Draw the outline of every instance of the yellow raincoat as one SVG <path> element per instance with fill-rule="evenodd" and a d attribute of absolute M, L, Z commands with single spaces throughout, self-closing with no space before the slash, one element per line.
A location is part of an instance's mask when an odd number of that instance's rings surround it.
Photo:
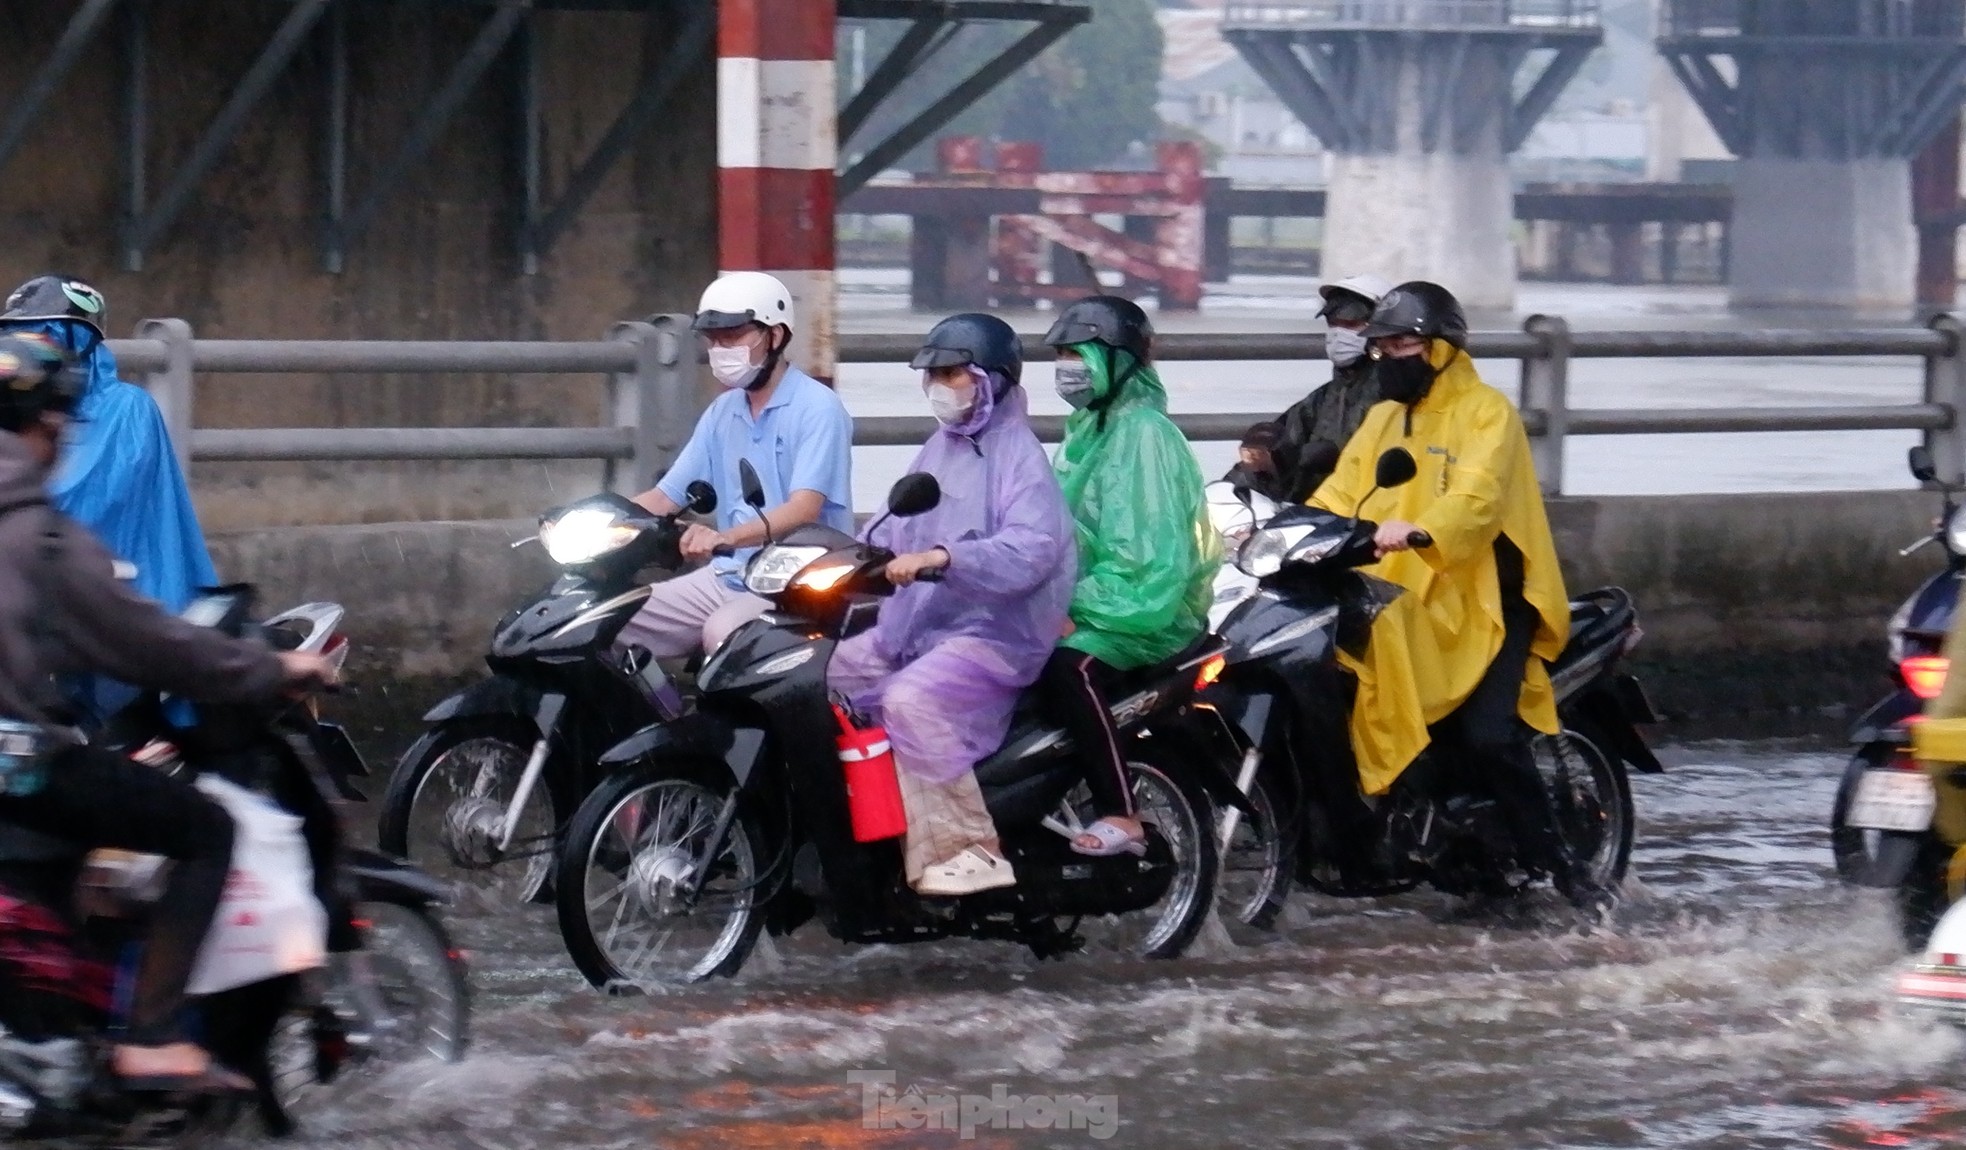
<path fill-rule="evenodd" d="M 1345 447 L 1335 471 L 1309 500 L 1314 506 L 1375 521 L 1408 520 L 1433 536 L 1432 548 L 1393 553 L 1365 570 L 1407 590 L 1377 619 L 1363 661 L 1340 652 L 1340 663 L 1358 677 L 1360 687 L 1349 725 L 1365 794 L 1383 794 L 1428 743 L 1427 725 L 1443 720 L 1470 695 L 1500 650 L 1504 635 L 1501 592 L 1493 543 L 1504 533 L 1524 555 L 1524 596 L 1540 617 L 1519 702 L 1520 716 L 1538 732 L 1558 732 L 1555 699 L 1545 663 L 1556 658 L 1569 638 L 1568 603 L 1521 416 L 1508 399 L 1480 379 L 1469 358 L 1444 341 L 1433 340 L 1427 353 L 1439 373 L 1428 394 L 1410 409 L 1391 400 L 1377 404 Z M 1402 445 L 1415 457 L 1419 474 L 1404 486 L 1368 494 L 1380 453 Z"/>

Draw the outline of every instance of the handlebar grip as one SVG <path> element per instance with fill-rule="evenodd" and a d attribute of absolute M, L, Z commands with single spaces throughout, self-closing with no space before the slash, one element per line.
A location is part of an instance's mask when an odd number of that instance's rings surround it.
<path fill-rule="evenodd" d="M 923 582 L 940 583 L 946 578 L 946 567 L 939 567 L 920 571 L 916 576 L 917 581 Z"/>
<path fill-rule="evenodd" d="M 712 548 L 711 555 L 715 557 L 731 557 L 736 553 L 736 549 L 731 545 L 727 543 L 721 543 Z"/>
<path fill-rule="evenodd" d="M 1414 530 L 1408 534 L 1406 541 L 1411 548 L 1422 549 L 1431 547 L 1434 541 L 1432 536 L 1425 530 Z"/>

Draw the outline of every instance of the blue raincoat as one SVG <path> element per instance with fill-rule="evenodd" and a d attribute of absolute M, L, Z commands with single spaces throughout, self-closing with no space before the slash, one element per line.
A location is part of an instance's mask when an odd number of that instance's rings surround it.
<path fill-rule="evenodd" d="M 184 609 L 198 589 L 218 582 L 183 474 L 177 462 L 161 410 L 145 390 L 119 378 L 115 358 L 105 343 L 99 343 L 76 368 L 87 373 L 87 384 L 48 490 L 57 508 L 93 532 L 114 554 L 136 566 L 135 589 L 174 612 Z M 66 684 L 71 700 L 97 724 L 131 702 L 137 690 L 96 676 L 78 676 Z M 46 333 L 71 350 L 80 342 L 80 325 L 60 320 L 7 326 Z"/>

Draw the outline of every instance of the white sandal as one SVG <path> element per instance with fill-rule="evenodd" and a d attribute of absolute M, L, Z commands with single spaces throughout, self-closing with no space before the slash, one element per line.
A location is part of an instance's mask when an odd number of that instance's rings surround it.
<path fill-rule="evenodd" d="M 981 846 L 971 846 L 945 862 L 926 867 L 915 888 L 919 894 L 933 896 L 959 896 L 1014 885 L 1016 880 L 1011 863 Z"/>
<path fill-rule="evenodd" d="M 1080 833 L 1098 840 L 1098 847 L 1088 848 L 1081 845 L 1076 835 L 1070 842 L 1070 849 L 1076 853 L 1091 857 L 1111 857 L 1126 853 L 1143 857 L 1148 852 L 1144 831 L 1137 839 L 1103 817 L 1084 827 Z"/>

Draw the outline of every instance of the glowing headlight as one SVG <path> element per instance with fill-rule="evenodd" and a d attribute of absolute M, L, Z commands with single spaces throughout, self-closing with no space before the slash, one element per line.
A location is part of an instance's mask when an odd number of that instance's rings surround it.
<path fill-rule="evenodd" d="M 822 592 L 829 591 L 857 568 L 848 562 L 825 567 L 806 569 L 793 580 L 793 584 L 803 590 Z"/>
<path fill-rule="evenodd" d="M 815 546 L 801 547 L 773 546 L 765 549 L 756 556 L 745 576 L 746 589 L 757 595 L 774 595 L 784 591 L 793 577 L 808 564 L 826 554 L 828 548 Z"/>
<path fill-rule="evenodd" d="M 569 512 L 558 519 L 542 525 L 538 536 L 553 561 L 563 566 L 589 562 L 624 546 L 639 534 L 639 529 L 621 522 L 617 511 L 601 508 L 581 508 Z"/>
<path fill-rule="evenodd" d="M 1236 560 L 1238 568 L 1248 575 L 1259 578 L 1267 577 L 1280 570 L 1288 553 L 1311 533 L 1312 527 L 1300 524 L 1279 528 L 1268 528 L 1254 532 L 1240 549 Z"/>
<path fill-rule="evenodd" d="M 1956 555 L 1966 555 L 1966 507 L 1955 509 L 1948 519 L 1945 527 L 1946 545 Z"/>

